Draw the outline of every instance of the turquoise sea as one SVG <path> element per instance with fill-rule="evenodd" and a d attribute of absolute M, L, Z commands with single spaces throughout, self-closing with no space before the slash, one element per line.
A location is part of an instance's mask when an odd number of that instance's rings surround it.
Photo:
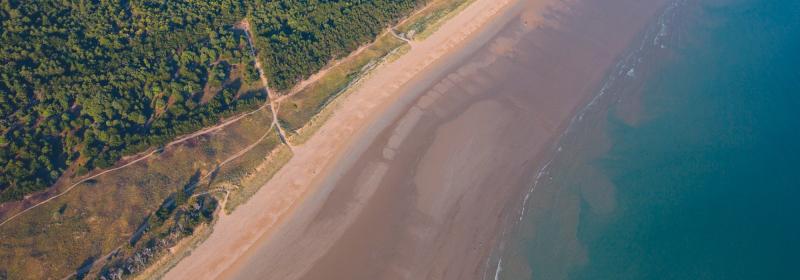
<path fill-rule="evenodd" d="M 800 279 L 800 1 L 786 0 L 678 0 L 667 8 L 611 72 L 597 99 L 580 113 L 553 153 L 553 161 L 541 169 L 519 222 L 508 234 L 498 261 L 497 279 Z"/>

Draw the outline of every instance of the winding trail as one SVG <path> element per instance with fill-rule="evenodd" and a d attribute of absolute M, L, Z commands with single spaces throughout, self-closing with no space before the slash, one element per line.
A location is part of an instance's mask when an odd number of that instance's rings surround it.
<path fill-rule="evenodd" d="M 47 203 L 68 193 L 78 186 L 86 182 L 111 172 L 117 171 L 125 168 L 144 160 L 148 159 L 153 156 L 160 153 L 163 148 L 169 147 L 182 143 L 194 138 L 220 130 L 246 117 L 264 109 L 270 106 L 270 102 L 265 102 L 265 104 L 258 108 L 250 112 L 246 113 L 225 121 L 219 124 L 182 137 L 166 144 L 161 148 L 157 148 L 137 158 L 136 156 L 129 156 L 126 158 L 136 158 L 133 160 L 121 166 L 106 170 L 80 180 L 78 182 L 74 183 L 61 192 L 27 208 L 13 215 L 0 223 L 0 227 L 13 220 L 23 214 L 38 207 Z M 275 112 L 273 110 L 273 125 L 277 125 Z"/>
<path fill-rule="evenodd" d="M 390 34 L 394 36 L 394 37 L 407 43 L 411 46 L 413 47 L 414 43 L 413 41 L 409 39 L 404 36 L 400 36 L 394 28 L 390 28 L 389 31 Z"/>
<path fill-rule="evenodd" d="M 250 26 L 249 20 L 245 18 L 238 24 L 235 27 L 245 31 L 246 36 L 250 50 L 251 57 L 254 59 L 254 64 L 257 69 L 262 85 L 267 93 L 269 102 L 268 101 L 273 117 L 273 123 L 279 135 L 282 142 L 288 146 L 291 151 L 293 146 L 288 142 L 285 132 L 278 121 L 278 111 L 280 103 L 280 99 L 269 89 L 269 85 L 264 71 L 258 58 L 256 48 L 252 39 L 253 35 Z"/>
<path fill-rule="evenodd" d="M 235 154 L 221 162 L 222 163 L 218 164 L 217 168 L 219 168 L 236 159 L 240 157 L 251 150 L 267 137 L 270 133 L 270 130 L 275 126 L 275 122 L 273 122 L 273 123 L 269 130 L 263 134 L 260 138 L 247 147 L 241 150 Z M 208 177 L 210 173 L 203 177 L 203 179 L 204 179 Z"/>
<path fill-rule="evenodd" d="M 256 54 L 255 48 L 252 42 L 249 23 L 245 18 L 237 27 L 246 31 L 248 42 L 250 46 L 250 53 L 254 60 L 263 86 L 267 94 L 267 101 L 255 110 L 245 113 L 224 121 L 218 124 L 181 137 L 168 143 L 160 148 L 156 148 L 151 151 L 125 157 L 121 160 L 135 159 L 121 166 L 106 170 L 80 180 L 74 183 L 61 192 L 29 207 L 11 216 L 0 223 L 0 227 L 28 212 L 55 199 L 67 194 L 76 187 L 88 181 L 111 172 L 120 170 L 147 159 L 159 153 L 164 148 L 173 146 L 195 138 L 204 135 L 220 130 L 242 119 L 266 108 L 270 108 L 273 116 L 272 126 L 274 126 L 279 134 L 281 141 L 288 146 L 291 151 L 292 147 L 286 140 L 285 131 L 280 127 L 277 115 L 278 102 L 268 87 L 268 82 Z M 265 138 L 267 133 L 255 143 L 244 150 L 249 150 Z M 237 153 L 236 157 L 241 156 L 244 152 Z M 230 158 L 223 162 L 226 163 L 235 158 Z"/>
<path fill-rule="evenodd" d="M 410 82 L 421 87 L 423 82 L 416 83 L 415 77 L 425 77 L 424 73 L 434 74 L 456 62 L 458 58 L 469 53 L 507 18 L 505 11 L 512 9 L 509 1 L 479 0 L 443 25 L 439 32 L 419 42 L 405 54 L 383 66 L 380 71 L 373 72 L 359 85 L 357 90 L 348 94 L 341 106 L 304 144 L 296 146 L 293 158 L 248 200 L 229 215 L 218 220 L 213 233 L 186 258 L 182 260 L 165 275 L 165 279 L 179 279 L 192 278 L 205 279 L 224 278 L 237 273 L 240 267 L 245 266 L 254 254 L 260 254 L 262 246 L 270 255 L 258 262 L 262 269 L 276 269 L 274 276 L 261 278 L 290 279 L 281 272 L 290 274 L 301 271 L 291 269 L 314 261 L 319 254 L 324 254 L 328 241 L 337 239 L 330 227 L 319 232 L 326 238 L 319 239 L 311 238 L 314 242 L 302 242 L 303 246 L 294 246 L 273 239 L 283 236 L 299 236 L 294 234 L 315 217 L 314 210 L 321 206 L 332 187 L 332 181 L 344 172 L 344 167 L 357 160 L 358 151 L 350 151 L 351 147 L 367 148 L 366 142 L 382 131 L 380 127 L 389 125 L 406 104 L 416 96 L 416 91 L 407 94 L 404 85 Z M 366 177 L 370 190 L 382 171 L 382 167 L 376 166 L 375 175 Z M 272 244 L 286 244 L 286 251 L 281 248 L 272 248 Z M 366 191 L 360 197 L 366 199 L 371 191 Z M 311 255 L 302 255 L 307 250 L 313 251 Z M 339 227 L 339 223 L 326 225 Z M 272 256 L 279 260 L 272 263 Z"/>
<path fill-rule="evenodd" d="M 245 117 L 253 114 L 265 108 L 269 107 L 273 118 L 270 128 L 258 139 L 235 154 L 227 158 L 217 165 L 215 169 L 216 170 L 247 153 L 269 136 L 271 130 L 275 128 L 282 142 L 292 151 L 292 147 L 287 140 L 285 133 L 279 123 L 277 113 L 279 106 L 279 100 L 274 96 L 268 86 L 268 81 L 259 60 L 251 36 L 251 32 L 246 18 L 235 27 L 245 31 L 250 49 L 250 54 L 258 71 L 262 85 L 267 94 L 268 101 L 257 109 L 247 113 L 243 114 L 219 124 L 182 137 L 171 142 L 163 147 L 169 147 L 208 133 L 216 131 L 236 122 Z M 160 149 L 155 149 L 149 153 L 124 165 L 104 171 L 84 179 L 72 185 L 64 191 L 55 196 L 51 197 L 24 210 L 12 216 L 8 219 L 0 223 L 0 226 L 29 211 L 50 201 L 66 194 L 79 185 L 87 181 L 98 177 L 107 173 L 122 169 L 141 161 L 149 158 L 159 152 Z M 224 216 L 224 208 L 230 193 L 230 189 L 220 188 L 202 192 L 191 196 L 193 197 L 204 194 L 221 191 L 225 192 L 225 196 L 221 204 L 219 215 Z M 121 248 L 121 246 L 116 248 L 99 260 L 104 260 Z M 216 172 L 210 172 L 200 178 L 199 182 L 204 180 Z M 63 279 L 70 278 L 77 273 L 72 273 Z"/>
<path fill-rule="evenodd" d="M 51 201 L 68 193 L 73 189 L 79 185 L 93 179 L 110 172 L 125 168 L 138 162 L 146 159 L 158 152 L 158 150 L 154 150 L 142 157 L 132 161 L 124 165 L 111 169 L 107 170 L 81 180 L 73 184 L 66 189 L 62 192 L 36 204 L 17 213 L 13 215 L 4 221 L 0 223 L 0 227 L 7 223 L 13 220 L 19 216 L 31 210 Z"/>
<path fill-rule="evenodd" d="M 268 101 L 258 108 L 252 111 L 234 117 L 214 126 L 208 127 L 190 134 L 183 136 L 164 145 L 163 148 L 170 147 L 184 142 L 202 135 L 208 134 L 224 128 L 244 118 L 268 107 L 272 110 L 273 122 L 281 140 L 291 151 L 293 149 L 292 145 L 288 142 L 285 131 L 281 126 L 277 116 L 279 107 L 281 101 L 301 91 L 318 80 L 326 74 L 330 69 L 335 67 L 352 57 L 359 54 L 375 43 L 367 44 L 354 51 L 344 58 L 333 62 L 330 65 L 299 83 L 285 94 L 277 96 L 268 88 L 268 81 L 265 75 L 259 59 L 258 60 L 255 46 L 252 39 L 252 35 L 249 20 L 245 18 L 234 27 L 245 31 L 246 36 L 250 49 L 250 54 L 254 59 L 260 78 L 262 84 L 268 96 Z M 0 227 L 13 220 L 19 216 L 52 200 L 68 193 L 77 186 L 81 184 L 105 174 L 122 169 L 141 161 L 147 159 L 156 154 L 161 149 L 157 148 L 151 151 L 122 157 L 122 161 L 133 159 L 132 161 L 121 166 L 103 171 L 80 180 L 61 192 L 29 207 L 13 215 L 0 223 Z M 404 19 L 398 22 L 395 26 L 399 26 L 417 14 L 426 10 L 431 7 L 428 5 L 416 11 Z M 404 41 L 413 47 L 413 42 L 396 34 L 394 27 L 390 27 L 389 31 L 394 36 Z"/>
<path fill-rule="evenodd" d="M 269 88 L 268 80 L 262 67 L 253 41 L 249 22 L 246 18 L 234 27 L 244 31 L 250 48 L 249 52 L 259 73 L 260 80 L 267 94 L 268 100 L 258 108 L 226 120 L 216 125 L 202 129 L 174 140 L 161 147 L 154 148 L 150 151 L 123 157 L 122 161 L 131 160 L 120 166 L 102 171 L 98 173 L 82 179 L 72 184 L 61 192 L 31 206 L 19 212 L 0 222 L 1 227 L 28 212 L 69 193 L 77 187 L 82 184 L 106 174 L 123 169 L 159 154 L 165 148 L 180 144 L 203 135 L 209 134 L 220 130 L 262 110 L 269 107 L 273 118 L 271 126 L 275 128 L 282 142 L 293 152 L 293 147 L 288 141 L 284 130 L 278 120 L 278 113 L 280 102 L 303 90 L 326 75 L 328 71 L 364 51 L 374 44 L 374 42 L 362 46 L 345 57 L 332 62 L 323 69 L 300 82 L 285 94 L 278 96 Z M 269 135 L 269 131 L 252 144 L 220 163 L 217 167 L 218 168 L 243 155 L 254 147 Z M 388 32 L 413 47 L 414 42 L 397 34 L 393 27 L 389 27 Z M 416 11 L 396 24 L 396 26 L 405 22 L 415 15 L 429 8 L 428 6 Z M 216 189 L 205 192 L 226 191 L 226 203 L 229 190 Z M 105 258 L 116 252 L 117 248 L 101 259 Z M 201 178 L 206 179 L 213 171 Z M 72 277 L 74 273 L 66 277 Z M 224 211 L 220 214 L 224 216 Z"/>
<path fill-rule="evenodd" d="M 68 193 L 78 186 L 86 182 L 111 172 L 126 168 L 160 153 L 163 148 L 156 148 L 148 153 L 129 162 L 121 166 L 106 170 L 91 176 L 82 179 L 71 185 L 63 191 L 29 207 L 13 215 L 0 223 L 0 227 L 13 220 L 23 214 L 38 207 L 47 203 Z M 180 138 L 171 142 L 164 146 L 164 148 L 173 146 L 197 137 L 217 131 L 240 120 L 245 117 L 253 114 L 269 106 L 269 102 L 265 104 L 253 111 L 243 114 L 219 124 L 202 130 Z M 267 133 L 252 145 L 246 148 L 248 151 L 266 137 Z M 236 154 L 235 157 L 241 156 L 245 151 L 243 151 Z M 229 158 L 223 162 L 226 163 L 236 158 Z M 277 125 L 277 121 L 273 120 L 273 126 Z M 273 118 L 276 116 L 273 112 Z"/>
<path fill-rule="evenodd" d="M 287 141 L 277 119 L 277 102 L 270 96 L 267 81 L 258 59 L 255 59 L 255 64 L 258 70 L 263 85 L 268 94 L 269 101 L 257 109 L 224 122 L 218 125 L 201 130 L 171 142 L 164 147 L 168 147 L 211 132 L 218 130 L 267 107 L 271 107 L 273 116 L 273 120 L 269 129 L 258 139 L 248 146 L 219 163 L 215 168 L 216 170 L 247 153 L 269 136 L 272 129 L 275 128 L 284 144 L 290 149 L 292 148 Z M 0 224 L 0 226 L 29 211 L 50 201 L 66 194 L 79 185 L 87 181 L 105 174 L 111 172 L 124 168 L 146 159 L 158 153 L 160 149 L 156 149 L 145 155 L 122 166 L 104 171 L 84 179 L 72 185 L 63 192 L 46 200 L 36 204 L 14 215 Z M 225 216 L 224 208 L 231 190 L 224 188 L 217 188 L 192 195 L 192 197 L 215 192 L 225 192 L 225 196 L 221 204 L 219 215 Z M 109 257 L 122 247 L 122 246 L 116 248 L 98 260 L 103 261 Z M 247 32 L 251 50 L 251 55 L 256 58 L 252 43 L 249 36 L 249 28 Z M 210 172 L 201 177 L 200 181 L 204 180 L 216 172 Z M 62 278 L 67 279 L 76 275 L 76 272 Z"/>

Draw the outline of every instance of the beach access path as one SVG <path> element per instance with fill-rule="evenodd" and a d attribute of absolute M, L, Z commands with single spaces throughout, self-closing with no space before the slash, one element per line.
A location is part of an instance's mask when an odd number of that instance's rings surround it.
<path fill-rule="evenodd" d="M 201 244 L 166 274 L 166 279 L 215 279 L 247 255 L 247 251 L 261 240 L 278 231 L 281 225 L 288 220 L 297 209 L 320 202 L 309 200 L 309 195 L 320 192 L 319 186 L 339 175 L 349 158 L 351 162 L 360 152 L 348 148 L 368 145 L 371 138 L 392 120 L 392 111 L 396 115 L 402 104 L 413 100 L 416 96 L 404 95 L 406 84 L 435 66 L 464 56 L 478 47 L 503 25 L 503 17 L 508 17 L 508 11 L 515 7 L 519 0 L 477 0 L 442 25 L 436 32 L 424 40 L 416 42 L 410 51 L 396 60 L 379 67 L 345 98 L 339 108 L 307 142 L 293 147 L 294 156 L 281 170 L 246 203 L 238 207 L 236 211 L 219 219 L 214 226 L 214 232 Z"/>

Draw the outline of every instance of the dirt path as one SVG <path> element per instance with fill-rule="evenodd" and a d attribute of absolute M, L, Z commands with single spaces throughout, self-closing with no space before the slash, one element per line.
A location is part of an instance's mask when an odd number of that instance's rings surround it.
<path fill-rule="evenodd" d="M 292 147 L 288 141 L 284 129 L 281 127 L 277 116 L 279 107 L 281 101 L 301 91 L 321 78 L 325 76 L 330 69 L 361 53 L 372 45 L 372 43 L 362 46 L 344 58 L 334 61 L 320 71 L 300 82 L 287 93 L 278 97 L 268 88 L 268 81 L 265 75 L 259 59 L 255 59 L 255 64 L 257 68 L 261 82 L 268 95 L 268 101 L 258 108 L 254 110 L 223 121 L 222 123 L 209 127 L 181 137 L 166 144 L 164 147 L 168 147 L 176 145 L 197 137 L 217 131 L 226 127 L 250 115 L 269 107 L 272 111 L 273 118 L 273 122 L 280 137 L 282 142 L 292 149 Z M 122 161 L 132 160 L 132 161 L 118 167 L 103 171 L 80 180 L 66 188 L 65 190 L 31 206 L 13 215 L 0 223 L 0 227 L 23 214 L 71 191 L 74 187 L 105 174 L 122 169 L 136 163 L 146 159 L 156 154 L 157 150 L 122 157 Z M 257 58 L 256 49 L 251 37 L 252 35 L 250 25 L 248 19 L 244 19 L 234 27 L 245 31 L 250 49 L 250 54 L 252 58 Z M 408 20 L 414 15 L 423 12 L 431 6 L 427 6 L 418 10 L 396 24 L 396 26 L 402 24 Z M 391 27 L 390 31 L 395 36 L 407 42 L 411 43 L 406 39 L 399 37 Z"/>
<path fill-rule="evenodd" d="M 217 131 L 237 122 L 241 119 L 256 113 L 266 108 L 270 108 L 273 116 L 273 125 L 279 134 L 282 141 L 291 149 L 291 145 L 286 140 L 286 136 L 277 119 L 277 112 L 278 104 L 268 87 L 268 82 L 258 59 L 250 36 L 249 23 L 245 20 L 238 26 L 246 31 L 248 41 L 250 45 L 250 54 L 254 59 L 263 86 L 268 95 L 268 100 L 258 108 L 254 110 L 223 121 L 224 122 L 218 124 L 181 137 L 166 144 L 163 148 L 174 146 L 195 138 L 204 135 Z M 147 159 L 159 153 L 162 148 L 157 148 L 149 152 L 145 152 L 138 155 L 125 156 L 122 160 L 134 159 L 133 160 L 121 166 L 106 170 L 82 179 L 71 185 L 61 192 L 29 207 L 13 215 L 0 223 L 1 226 L 28 212 L 70 192 L 76 187 L 88 181 L 111 172 L 120 170 Z"/>
<path fill-rule="evenodd" d="M 128 156 L 122 159 L 125 160 L 134 159 L 129 162 L 114 168 L 101 171 L 98 173 L 82 179 L 71 185 L 61 192 L 31 206 L 13 215 L 0 223 L 0 227 L 23 214 L 68 193 L 78 186 L 88 181 L 111 172 L 117 171 L 125 168 L 158 154 L 161 148 L 157 148 L 149 152 L 145 152 L 139 155 Z M 170 142 L 164 146 L 164 148 L 173 146 L 185 142 L 194 138 L 220 130 L 240 120 L 245 117 L 249 116 L 270 106 L 270 102 L 266 102 L 264 105 L 252 111 L 227 120 L 221 123 L 190 134 Z"/>
<path fill-rule="evenodd" d="M 414 42 L 403 36 L 400 36 L 396 31 L 394 28 L 390 28 L 389 31 L 390 34 L 396 38 L 403 41 L 407 43 L 413 48 L 414 44 Z"/>
<path fill-rule="evenodd" d="M 240 205 L 233 213 L 217 220 L 213 234 L 167 274 L 164 279 L 211 279 L 224 278 L 227 270 L 233 270 L 250 255 L 249 251 L 260 243 L 261 238 L 270 239 L 273 234 L 286 235 L 281 226 L 290 221 L 294 223 L 295 213 L 318 207 L 321 199 L 330 191 L 326 183 L 340 175 L 344 166 L 348 166 L 361 148 L 365 148 L 378 132 L 380 127 L 388 124 L 404 105 L 414 99 L 414 93 L 409 93 L 408 87 L 422 86 L 450 64 L 478 48 L 488 39 L 486 34 L 498 30 L 502 25 L 498 19 L 508 17 L 504 12 L 518 0 L 477 0 L 459 14 L 451 18 L 433 35 L 419 42 L 406 54 L 378 68 L 341 101 L 340 107 L 304 145 L 295 146 L 293 158 L 264 186 L 244 204 Z M 315 244 L 304 244 L 313 249 Z"/>
<path fill-rule="evenodd" d="M 0 227 L 7 223 L 24 214 L 29 211 L 47 203 L 68 193 L 76 187 L 83 183 L 108 173 L 122 169 L 141 161 L 146 159 L 157 153 L 157 150 L 154 150 L 142 157 L 132 161 L 124 165 L 111 169 L 106 170 L 99 173 L 83 179 L 71 185 L 66 189 L 60 193 L 49 198 L 45 200 L 35 204 L 13 215 L 4 221 L 0 223 Z"/>
<path fill-rule="evenodd" d="M 265 233 L 239 257 L 231 253 L 225 257 L 240 259 L 219 278 L 244 279 L 347 279 L 351 280 L 394 279 L 486 279 L 498 273 L 489 257 L 503 231 L 514 220 L 537 169 L 546 162 L 547 153 L 556 147 L 554 143 L 582 106 L 590 102 L 606 72 L 657 6 L 658 1 L 619 1 L 610 3 L 587 0 L 525 0 L 526 6 L 511 23 L 478 50 L 441 72 L 426 72 L 406 84 L 408 88 L 427 77 L 435 80 L 432 86 L 420 85 L 423 95 L 408 106 L 400 105 L 398 117 L 392 117 L 391 110 L 379 110 L 377 122 L 389 119 L 386 129 L 379 129 L 376 138 L 369 139 L 368 133 L 338 133 L 332 129 L 324 140 L 310 139 L 307 145 L 322 144 L 335 140 L 348 141 L 348 134 L 355 138 L 347 151 L 330 161 L 332 171 L 321 173 L 324 181 L 290 187 L 311 189 L 298 199 L 296 208 L 287 210 L 286 219 L 274 221 L 273 230 Z M 377 95 L 391 90 L 391 83 L 402 77 L 378 75 L 348 98 L 351 102 L 358 93 Z M 237 235 L 230 231 L 249 231 L 259 223 L 257 213 L 241 224 L 219 222 L 228 239 Z M 341 109 L 335 117 L 344 124 L 340 129 L 359 131 L 357 117 L 347 118 L 352 110 Z M 402 62 L 429 55 L 421 52 L 429 42 L 439 43 L 435 33 L 397 62 Z M 262 188 L 286 201 L 288 195 L 277 190 L 288 183 L 276 175 L 276 181 Z M 252 210 L 264 210 L 270 202 L 256 194 Z M 323 146 L 314 146 L 313 153 L 327 153 Z M 464 30 L 469 24 L 443 27 Z M 342 107 L 367 111 L 367 106 Z M 390 70 L 404 71 L 399 63 Z M 230 249 L 222 245 L 215 253 Z M 476 12 L 473 6 L 464 12 Z M 414 96 L 412 89 L 405 96 Z"/>
<path fill-rule="evenodd" d="M 269 106 L 273 115 L 273 120 L 269 129 L 258 139 L 248 146 L 219 163 L 215 169 L 217 170 L 232 161 L 240 157 L 254 148 L 270 134 L 272 129 L 276 129 L 282 141 L 291 149 L 291 147 L 285 137 L 277 119 L 277 103 L 274 98 L 270 94 L 266 77 L 258 59 L 250 36 L 249 23 L 245 20 L 237 26 L 246 31 L 248 42 L 250 45 L 250 54 L 254 58 L 256 67 L 259 72 L 260 78 L 265 91 L 268 93 L 268 102 L 257 109 L 251 112 L 244 114 L 213 127 L 208 128 L 181 138 L 166 145 L 167 147 L 210 132 L 220 129 Z M 124 168 L 142 160 L 147 159 L 158 151 L 154 151 L 145 156 L 120 167 L 102 172 L 73 185 L 64 192 L 38 204 L 14 216 L 0 224 L 0 226 L 6 222 L 28 211 L 49 201 L 65 194 L 81 183 L 106 173 Z M 224 210 L 230 193 L 230 189 L 220 188 L 202 192 L 192 195 L 192 197 L 210 193 L 222 191 L 225 192 L 225 196 L 221 202 L 219 216 L 222 217 L 226 215 Z M 211 176 L 215 172 L 208 172 L 197 182 L 201 182 Z M 121 247 L 118 247 L 99 260 L 103 261 Z M 66 279 L 72 277 L 75 273 L 64 278 Z"/>
<path fill-rule="evenodd" d="M 293 95 L 301 91 L 325 76 L 329 70 L 358 55 L 373 45 L 375 42 L 363 45 L 343 58 L 331 62 L 319 71 L 295 85 L 290 91 L 278 97 L 277 101 L 280 101 Z M 406 42 L 407 43 L 412 44 L 413 42 L 403 37 L 397 35 L 394 28 L 403 24 L 409 20 L 414 16 L 425 11 L 432 6 L 428 5 L 415 11 L 392 26 L 388 28 L 388 32 L 392 33 L 397 38 Z M 249 23 L 247 27 L 249 29 Z M 378 35 L 379 38 L 381 35 Z"/>
<path fill-rule="evenodd" d="M 260 59 L 258 59 L 257 49 L 252 38 L 253 36 L 249 21 L 248 19 L 244 19 L 235 26 L 244 31 L 249 45 L 251 57 L 254 59 L 254 63 L 259 75 L 261 83 L 268 95 L 269 103 L 273 117 L 273 124 L 277 131 L 282 142 L 288 146 L 291 151 L 292 148 L 291 144 L 288 141 L 285 133 L 278 119 L 278 112 L 280 101 L 274 92 L 269 87 L 268 80 L 264 71 L 261 65 Z"/>

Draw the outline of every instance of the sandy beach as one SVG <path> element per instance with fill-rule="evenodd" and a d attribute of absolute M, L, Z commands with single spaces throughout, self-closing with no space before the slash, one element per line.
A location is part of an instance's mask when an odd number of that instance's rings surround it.
<path fill-rule="evenodd" d="M 554 143 L 578 108 L 591 99 L 607 70 L 665 1 L 614 0 L 610 1 L 567 0 L 477 0 L 425 40 L 413 43 L 409 53 L 379 68 L 343 100 L 333 115 L 307 143 L 294 147 L 295 156 L 246 203 L 229 215 L 220 217 L 211 236 L 164 276 L 168 279 L 491 279 L 495 275 L 487 260 L 520 203 L 537 170 L 554 149 Z"/>

